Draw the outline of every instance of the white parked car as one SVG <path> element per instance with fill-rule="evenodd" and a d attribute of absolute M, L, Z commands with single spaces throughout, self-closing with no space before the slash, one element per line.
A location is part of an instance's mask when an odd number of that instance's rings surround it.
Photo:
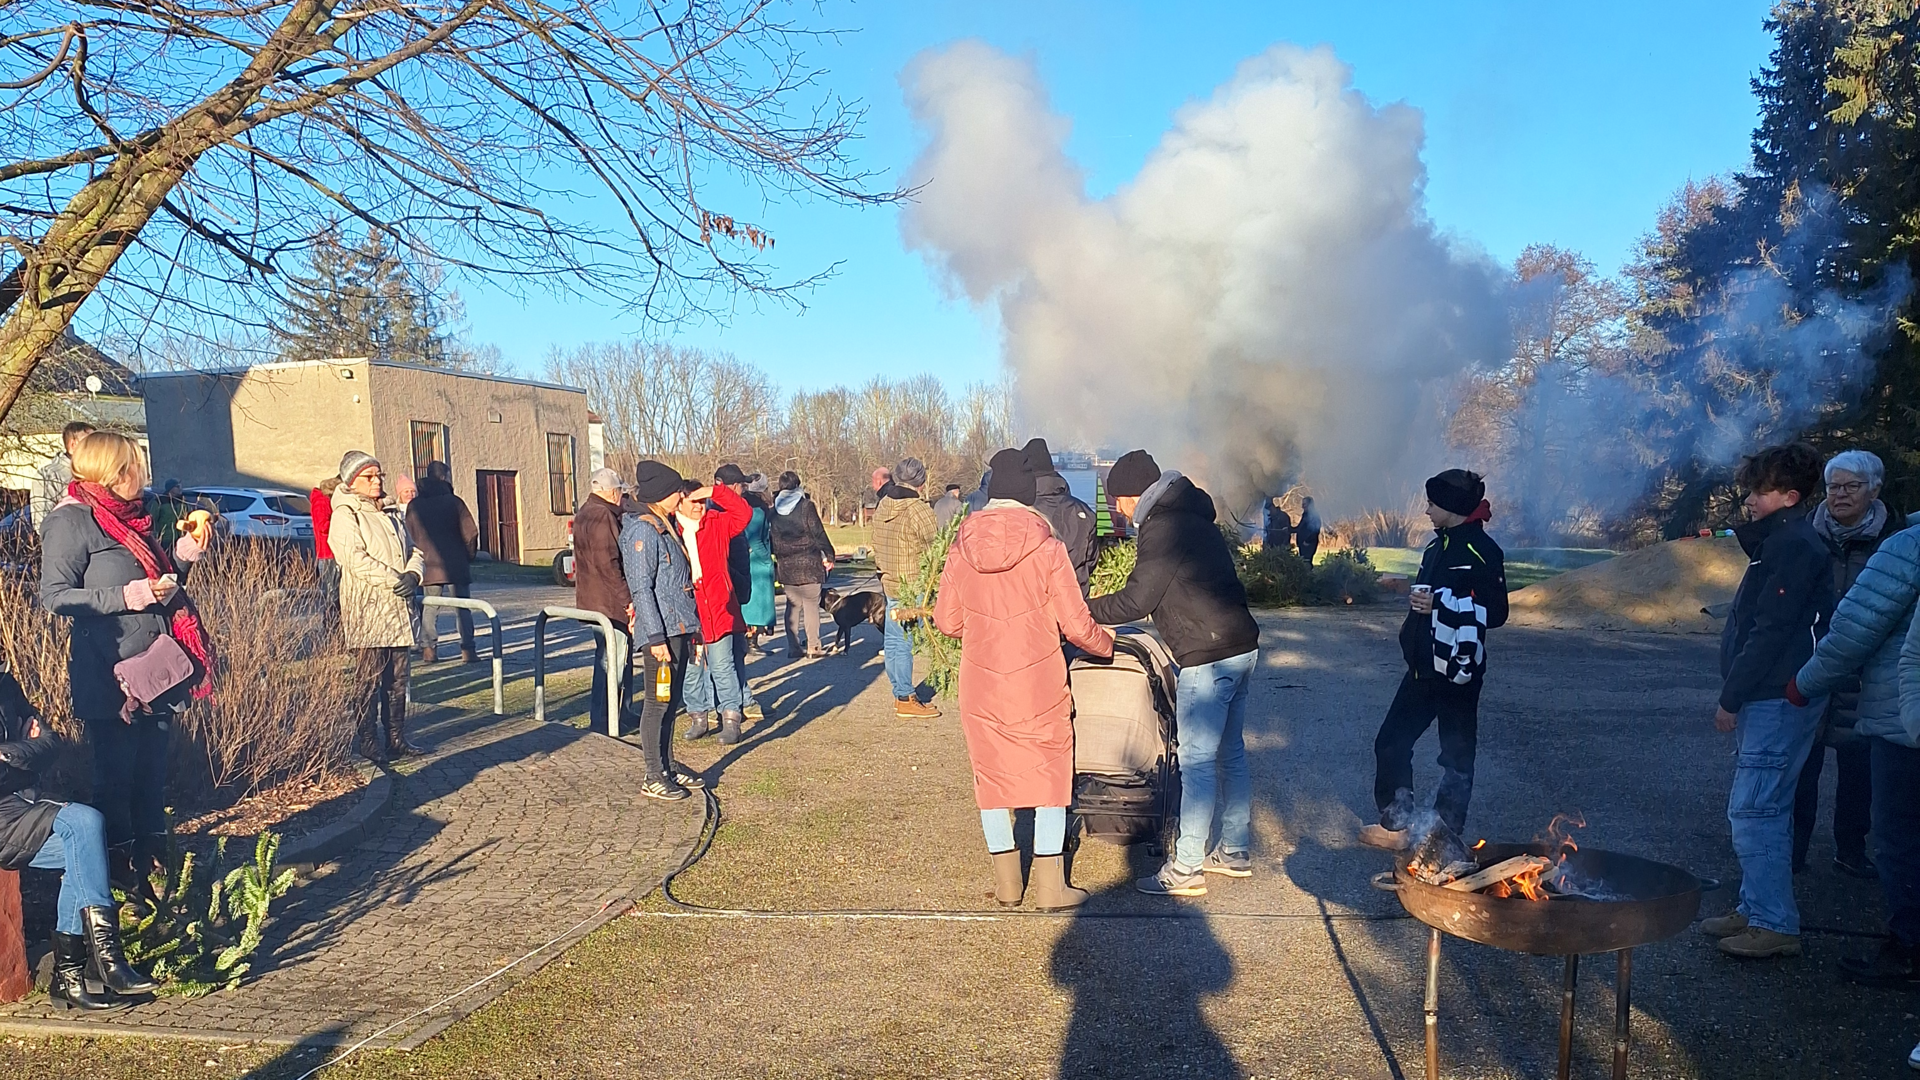
<path fill-rule="evenodd" d="M 312 542 L 313 534 L 310 499 L 307 494 L 279 489 L 227 487 L 197 487 L 185 489 L 184 495 L 189 504 L 198 504 L 204 499 L 218 510 L 225 525 L 235 537 L 254 537 Z"/>

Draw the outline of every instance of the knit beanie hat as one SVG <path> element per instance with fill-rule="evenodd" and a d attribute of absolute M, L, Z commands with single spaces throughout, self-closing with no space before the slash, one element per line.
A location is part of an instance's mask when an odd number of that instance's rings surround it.
<path fill-rule="evenodd" d="M 380 468 L 380 463 L 374 456 L 363 451 L 353 450 L 346 453 L 341 460 L 338 475 L 342 485 L 350 485 L 359 474 L 368 468 Z"/>
<path fill-rule="evenodd" d="M 1440 508 L 1464 517 L 1475 514 L 1485 496 L 1485 485 L 1481 475 L 1461 469 L 1449 469 L 1430 478 L 1425 483 L 1425 492 L 1429 501 Z"/>
<path fill-rule="evenodd" d="M 659 503 L 671 495 L 680 491 L 684 481 L 682 476 L 670 466 L 656 460 L 648 459 L 637 463 L 635 475 L 635 483 L 632 489 L 634 496 L 642 502 L 648 504 Z"/>
<path fill-rule="evenodd" d="M 1035 475 L 1023 450 L 1009 448 L 998 451 L 990 461 L 990 475 L 987 494 L 990 499 L 1010 499 L 1028 506 L 1033 506 L 1037 498 Z"/>
<path fill-rule="evenodd" d="M 1106 482 L 1106 489 L 1110 497 L 1141 497 L 1161 476 L 1161 471 L 1154 459 L 1144 450 L 1133 450 L 1120 457 L 1110 469 Z"/>
<path fill-rule="evenodd" d="M 901 486 L 917 490 L 925 485 L 927 478 L 927 470 L 924 464 L 917 458 L 908 457 L 900 460 L 893 469 L 893 481 Z"/>
<path fill-rule="evenodd" d="M 1022 451 L 1036 476 L 1048 475 L 1056 472 L 1050 450 L 1044 438 L 1034 438 L 1028 442 Z"/>

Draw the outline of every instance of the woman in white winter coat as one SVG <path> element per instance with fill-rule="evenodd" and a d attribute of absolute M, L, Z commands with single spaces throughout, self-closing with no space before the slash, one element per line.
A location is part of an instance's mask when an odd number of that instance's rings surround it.
<path fill-rule="evenodd" d="M 402 513 L 384 504 L 384 478 L 379 461 L 369 454 L 351 450 L 342 460 L 328 539 L 340 571 L 341 628 L 346 646 L 357 655 L 354 701 L 357 724 L 354 751 L 376 762 L 423 752 L 404 738 L 411 653 L 415 646 L 423 556 L 410 541 Z M 385 742 L 377 731 L 384 713 Z"/>

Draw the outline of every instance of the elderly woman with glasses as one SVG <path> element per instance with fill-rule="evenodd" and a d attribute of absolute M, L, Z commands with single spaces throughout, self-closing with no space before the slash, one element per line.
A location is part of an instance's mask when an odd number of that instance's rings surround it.
<path fill-rule="evenodd" d="M 1799 776 L 1794 812 L 1793 857 L 1795 869 L 1804 871 L 1817 813 L 1820 781 L 1829 747 L 1833 749 L 1838 770 L 1834 816 L 1835 870 L 1849 876 L 1871 880 L 1877 873 L 1865 847 L 1870 825 L 1871 780 L 1867 743 L 1854 731 L 1859 717 L 1860 681 L 1857 677 L 1836 685 L 1831 695 L 1823 729 Z M 1889 511 L 1880 498 L 1885 468 L 1878 456 L 1864 450 L 1848 450 L 1829 459 L 1824 471 L 1826 499 L 1815 511 L 1813 525 L 1833 553 L 1836 596 L 1845 596 L 1885 538 L 1905 527 L 1905 521 Z"/>

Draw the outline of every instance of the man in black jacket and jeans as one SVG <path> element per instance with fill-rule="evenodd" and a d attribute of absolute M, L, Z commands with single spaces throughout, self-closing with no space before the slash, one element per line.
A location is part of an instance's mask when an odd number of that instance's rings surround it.
<path fill-rule="evenodd" d="M 1152 616 L 1153 624 L 1179 664 L 1177 703 L 1182 796 L 1176 848 L 1157 874 L 1135 882 L 1139 891 L 1160 895 L 1198 896 L 1207 892 L 1206 873 L 1242 878 L 1250 876 L 1250 779 L 1242 734 L 1252 675 L 1258 661 L 1259 634 L 1210 496 L 1175 471 L 1162 472 L 1147 452 L 1137 449 L 1116 460 L 1105 483 L 1119 510 L 1135 523 L 1137 534 L 1136 564 L 1120 592 L 1088 601 L 1095 621 L 1112 626 Z M 1210 846 L 1217 812 L 1217 841 Z"/>
<path fill-rule="evenodd" d="M 1034 438 L 1021 451 L 1036 477 L 1036 499 L 1034 506 L 1048 521 L 1056 537 L 1066 546 L 1075 575 L 1083 595 L 1088 591 L 1094 560 L 1094 540 L 1095 522 L 1091 508 L 1071 494 L 1067 483 L 1055 467 L 1049 447 L 1043 438 Z"/>
<path fill-rule="evenodd" d="M 1718 939 L 1720 951 L 1746 959 L 1798 955 L 1800 922 L 1793 891 L 1791 826 L 1796 779 L 1814 741 L 1827 701 L 1825 695 L 1798 705 L 1789 699 L 1789 686 L 1824 635 L 1836 603 L 1831 552 L 1811 522 L 1812 498 L 1822 485 L 1822 458 L 1810 445 L 1799 443 L 1767 448 L 1745 460 L 1736 476 L 1750 520 L 1734 531 L 1750 560 L 1723 631 L 1721 657 L 1722 688 L 1714 720 L 1717 731 L 1737 734 L 1737 764 L 1728 806 L 1732 843 L 1742 870 L 1738 905 L 1730 914 L 1701 921 L 1701 931 Z"/>
<path fill-rule="evenodd" d="M 1363 844 L 1398 851 L 1410 843 L 1405 824 L 1390 811 L 1403 790 L 1411 791 L 1413 747 L 1428 728 L 1438 720 L 1442 776 L 1435 795 L 1434 810 L 1455 833 L 1462 832 L 1470 799 L 1477 746 L 1477 710 L 1485 669 L 1485 632 L 1503 625 L 1509 613 L 1503 551 L 1486 533 L 1482 524 L 1491 518 L 1483 480 L 1478 474 L 1452 468 L 1426 481 L 1427 513 L 1437 533 L 1424 552 L 1399 640 L 1408 669 L 1375 739 L 1376 773 L 1374 792 L 1382 821 L 1365 826 L 1358 837 Z"/>

